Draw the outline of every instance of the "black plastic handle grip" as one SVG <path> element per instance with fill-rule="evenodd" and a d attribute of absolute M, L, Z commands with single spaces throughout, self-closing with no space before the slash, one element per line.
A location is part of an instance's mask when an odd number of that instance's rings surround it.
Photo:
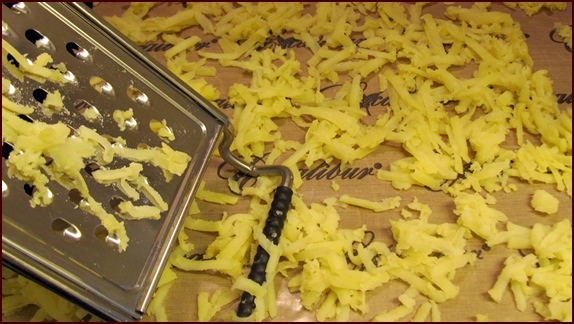
<path fill-rule="evenodd" d="M 279 186 L 276 190 L 263 231 L 264 235 L 276 246 L 279 242 L 280 237 L 291 201 L 293 193 L 290 187 L 284 186 Z M 258 246 L 254 260 L 248 278 L 260 284 L 264 283 L 266 279 L 265 272 L 267 264 L 269 260 L 269 255 L 265 249 L 260 246 Z M 247 292 L 243 292 L 237 311 L 237 317 L 246 317 L 250 316 L 255 308 L 255 300 L 254 296 Z"/>

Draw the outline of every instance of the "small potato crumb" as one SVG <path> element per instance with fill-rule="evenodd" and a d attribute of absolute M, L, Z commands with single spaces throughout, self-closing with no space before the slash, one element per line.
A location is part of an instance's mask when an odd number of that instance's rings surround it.
<path fill-rule="evenodd" d="M 336 192 L 338 192 L 340 188 L 340 185 L 333 180 L 331 183 L 331 188 Z"/>
<path fill-rule="evenodd" d="M 134 115 L 133 110 L 134 109 L 130 108 L 125 111 L 119 110 L 115 110 L 113 113 L 113 118 L 116 123 L 117 123 L 120 130 L 123 131 L 125 130 L 127 125 L 135 125 L 133 117 Z"/>
<path fill-rule="evenodd" d="M 489 320 L 488 315 L 484 314 L 477 314 L 476 317 L 476 321 L 479 322 L 488 322 Z"/>
<path fill-rule="evenodd" d="M 163 140 L 169 142 L 175 140 L 175 136 L 172 131 L 170 127 L 167 126 L 167 123 L 165 119 L 161 121 L 161 122 L 157 120 L 151 120 L 149 124 L 150 129 L 155 133 Z"/>
<path fill-rule="evenodd" d="M 532 197 L 531 204 L 536 211 L 548 214 L 555 214 L 558 210 L 559 204 L 559 200 L 545 190 L 536 190 Z"/>

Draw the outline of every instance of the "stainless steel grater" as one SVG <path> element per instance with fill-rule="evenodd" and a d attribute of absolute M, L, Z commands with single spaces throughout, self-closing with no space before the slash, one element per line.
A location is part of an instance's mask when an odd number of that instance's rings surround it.
<path fill-rule="evenodd" d="M 37 281 L 106 320 L 121 321 L 140 320 L 149 304 L 171 248 L 182 225 L 182 221 L 216 147 L 224 159 L 239 170 L 250 175 L 279 175 L 282 179 L 270 211 L 265 233 L 277 242 L 291 198 L 291 171 L 283 166 L 256 167 L 246 164 L 231 153 L 229 147 L 233 139 L 231 126 L 226 117 L 207 101 L 81 3 L 5 3 L 2 9 L 2 38 L 22 53 L 32 58 L 47 51 L 56 63 L 65 62 L 70 82 L 65 85 L 35 82 L 27 79 L 22 82 L 12 76 L 5 65 L 1 68 L 3 78 L 9 79 L 20 92 L 18 96 L 20 103 L 35 107 L 42 93 L 59 90 L 70 113 L 47 116 L 38 109 L 29 117 L 49 123 L 63 121 L 73 129 L 84 125 L 104 134 L 123 137 L 132 146 L 140 143 L 158 147 L 162 142 L 148 127 L 152 119 L 167 121 L 176 138 L 170 145 L 175 150 L 186 152 L 192 159 L 183 175 L 166 182 L 160 169 L 144 168 L 144 175 L 171 207 L 158 220 L 124 221 L 130 241 L 128 249 L 120 254 L 114 246 L 114 238 L 106 234 L 98 218 L 79 209 L 71 192 L 56 184 L 51 186 L 55 201 L 48 207 L 30 207 L 29 186 L 18 179 L 7 177 L 6 161 L 9 157 L 10 143 L 3 143 L 2 192 L 2 260 L 3 264 Z M 123 194 L 113 186 L 105 187 L 85 176 L 92 195 L 108 212 L 113 214 L 112 201 Z M 132 108 L 137 128 L 120 131 L 112 116 L 114 110 Z M 99 117 L 93 122 L 86 119 L 81 112 L 87 107 L 96 107 Z M 127 165 L 128 161 L 117 160 L 111 163 L 110 168 Z M 98 92 L 89 81 L 100 80 Z"/>

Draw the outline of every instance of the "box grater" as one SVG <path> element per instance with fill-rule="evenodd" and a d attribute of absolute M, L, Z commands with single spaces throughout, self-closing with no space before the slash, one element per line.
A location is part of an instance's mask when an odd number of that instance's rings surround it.
<path fill-rule="evenodd" d="M 114 238 L 106 234 L 99 219 L 77 207 L 70 192 L 51 180 L 50 188 L 55 198 L 48 207 L 30 207 L 30 185 L 8 176 L 6 164 L 10 151 L 10 143 L 3 143 L 2 192 L 2 260 L 3 264 L 51 289 L 106 320 L 117 321 L 139 320 L 149 305 L 170 250 L 182 225 L 184 217 L 208 163 L 216 148 L 227 162 L 242 172 L 252 175 L 278 175 L 283 179 L 276 191 L 263 232 L 277 245 L 291 198 L 291 171 L 283 166 L 256 167 L 245 163 L 230 152 L 229 147 L 233 139 L 232 128 L 226 117 L 212 105 L 84 5 L 80 3 L 26 3 L 2 4 L 2 38 L 21 53 L 33 59 L 45 51 L 52 56 L 54 63 L 65 62 L 69 82 L 64 85 L 36 82 L 26 79 L 22 82 L 12 76 L 3 64 L 2 73 L 19 91 L 19 103 L 38 108 L 38 93 L 59 90 L 70 113 L 47 116 L 38 109 L 30 115 L 31 119 L 54 123 L 61 120 L 74 130 L 83 125 L 113 137 L 120 136 L 132 147 L 136 144 L 159 146 L 162 140 L 148 127 L 150 120 L 166 120 L 176 139 L 169 144 L 173 149 L 189 154 L 192 158 L 184 173 L 167 182 L 158 168 L 144 168 L 143 174 L 169 205 L 169 210 L 163 212 L 160 220 L 123 220 L 130 240 L 128 248 L 120 254 L 114 246 Z M 103 186 L 84 176 L 92 195 L 109 213 L 114 214 L 111 201 L 123 194 L 113 186 Z M 137 128 L 120 131 L 112 116 L 113 110 L 133 108 Z M 259 248 L 249 276 L 261 284 L 264 280 L 265 268 L 268 257 L 264 249 Z M 239 316 L 249 316 L 254 308 L 253 297 L 244 292 L 238 311 Z M 99 115 L 95 122 L 87 120 L 80 112 L 87 107 L 96 107 Z M 121 159 L 110 163 L 109 168 L 126 166 L 129 161 Z M 98 92 L 94 87 L 93 78 L 100 81 Z"/>

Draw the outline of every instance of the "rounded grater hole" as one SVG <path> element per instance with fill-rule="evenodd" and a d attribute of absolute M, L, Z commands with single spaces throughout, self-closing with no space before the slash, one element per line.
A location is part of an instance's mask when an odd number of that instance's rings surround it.
<path fill-rule="evenodd" d="M 71 84 L 76 85 L 78 84 L 78 81 L 75 75 L 70 71 L 67 71 L 63 73 L 63 77 Z"/>
<path fill-rule="evenodd" d="M 81 47 L 77 44 L 74 42 L 68 42 L 66 45 L 66 50 L 73 56 L 82 61 L 87 62 L 92 62 L 92 57 L 90 53 L 85 49 Z"/>
<path fill-rule="evenodd" d="M 149 127 L 151 131 L 159 135 L 162 140 L 167 141 L 168 141 L 175 137 L 173 137 L 173 130 L 169 127 L 160 121 L 155 119 L 151 119 L 149 123 Z M 169 137 L 172 136 L 171 138 Z"/>
<path fill-rule="evenodd" d="M 146 150 L 151 148 L 148 144 L 144 143 L 139 143 L 138 145 L 137 143 L 136 149 L 141 150 Z"/>
<path fill-rule="evenodd" d="M 109 95 L 115 95 L 114 89 L 113 89 L 112 85 L 100 77 L 94 76 L 90 78 L 90 84 L 94 89 L 100 93 L 103 93 Z"/>
<path fill-rule="evenodd" d="M 5 96 L 14 101 L 19 101 L 21 98 L 21 93 L 13 84 L 9 84 Z"/>
<path fill-rule="evenodd" d="M 80 240 L 82 236 L 81 232 L 76 226 L 65 220 L 61 218 L 57 218 L 52 221 L 51 227 L 53 231 L 60 235 L 69 241 L 76 242 Z"/>
<path fill-rule="evenodd" d="M 17 68 L 19 68 L 20 64 L 11 54 L 7 54 L 7 61 L 11 64 Z"/>
<path fill-rule="evenodd" d="M 80 205 L 84 199 L 81 194 L 81 192 L 77 189 L 73 188 L 75 189 L 71 189 L 68 194 L 68 199 L 73 203 L 77 205 Z"/>
<path fill-rule="evenodd" d="M 68 135 L 68 137 L 79 137 L 80 135 L 78 131 L 69 125 L 65 125 L 69 128 L 70 131 Z"/>
<path fill-rule="evenodd" d="M 9 159 L 10 153 L 14 150 L 13 146 L 5 142 L 3 142 L 2 149 L 2 155 L 4 159 Z"/>
<path fill-rule="evenodd" d="M 102 120 L 102 117 L 97 108 L 81 98 L 74 103 L 75 110 L 89 121 L 94 121 L 98 119 Z"/>
<path fill-rule="evenodd" d="M 2 196 L 3 198 L 8 196 L 9 192 L 7 184 L 2 180 Z"/>
<path fill-rule="evenodd" d="M 47 166 L 51 165 L 53 162 L 53 158 L 52 158 L 48 156 L 42 155 L 46 161 L 45 164 Z"/>
<path fill-rule="evenodd" d="M 117 139 L 112 136 L 108 134 L 104 134 L 102 135 L 105 139 L 106 138 L 113 148 L 117 147 L 119 148 L 123 147 L 123 145 L 122 143 L 117 141 Z"/>
<path fill-rule="evenodd" d="M 37 187 L 31 184 L 26 183 L 23 187 L 25 193 L 31 197 L 38 191 Z M 53 198 L 54 196 L 52 192 L 48 189 L 46 187 L 45 198 L 46 196 L 49 200 Z"/>
<path fill-rule="evenodd" d="M 24 191 L 27 195 L 28 195 L 32 197 L 35 191 L 37 190 L 35 186 L 27 183 L 23 185 Z"/>
<path fill-rule="evenodd" d="M 50 39 L 43 35 L 41 33 L 36 30 L 32 29 L 28 29 L 25 33 L 26 38 L 32 43 L 39 47 L 43 48 L 43 49 L 51 51 L 55 50 L 55 48 L 53 44 L 50 40 Z"/>
<path fill-rule="evenodd" d="M 124 199 L 120 198 L 122 197 L 115 196 L 111 198 L 109 202 L 111 208 L 115 211 L 119 213 L 121 212 L 119 205 L 120 203 L 124 202 Z"/>
<path fill-rule="evenodd" d="M 131 118 L 126 119 L 124 123 L 127 129 L 128 128 L 133 130 L 138 128 L 137 127 L 138 125 L 136 120 L 134 119 L 136 118 L 131 117 Z"/>
<path fill-rule="evenodd" d="M 22 114 L 19 114 L 18 117 L 27 122 L 31 123 L 35 122 L 34 121 L 30 116 Z"/>
<path fill-rule="evenodd" d="M 48 93 L 48 92 L 43 89 L 38 88 L 40 89 L 35 89 L 32 94 L 35 100 L 41 103 L 43 103 L 47 97 Z"/>
<path fill-rule="evenodd" d="M 22 2 L 6 2 L 8 3 L 3 3 L 3 4 L 17 14 L 28 14 L 29 12 L 29 8 Z"/>
<path fill-rule="evenodd" d="M 130 85 L 127 90 L 127 94 L 129 98 L 133 100 L 134 102 L 145 105 L 149 105 L 149 97 L 144 93 L 138 89 Z"/>
<path fill-rule="evenodd" d="M 100 165 L 98 163 L 94 162 L 90 162 L 85 166 L 84 171 L 90 175 L 91 177 L 93 172 L 98 170 L 100 169 Z"/>
<path fill-rule="evenodd" d="M 2 35 L 5 36 L 10 36 L 11 34 L 10 28 L 8 24 L 3 21 L 2 22 Z"/>
<path fill-rule="evenodd" d="M 100 240 L 104 242 L 109 246 L 114 247 L 118 247 L 120 243 L 119 239 L 115 233 L 109 233 L 107 229 L 102 225 L 98 225 L 95 229 L 94 234 L 95 237 Z"/>

